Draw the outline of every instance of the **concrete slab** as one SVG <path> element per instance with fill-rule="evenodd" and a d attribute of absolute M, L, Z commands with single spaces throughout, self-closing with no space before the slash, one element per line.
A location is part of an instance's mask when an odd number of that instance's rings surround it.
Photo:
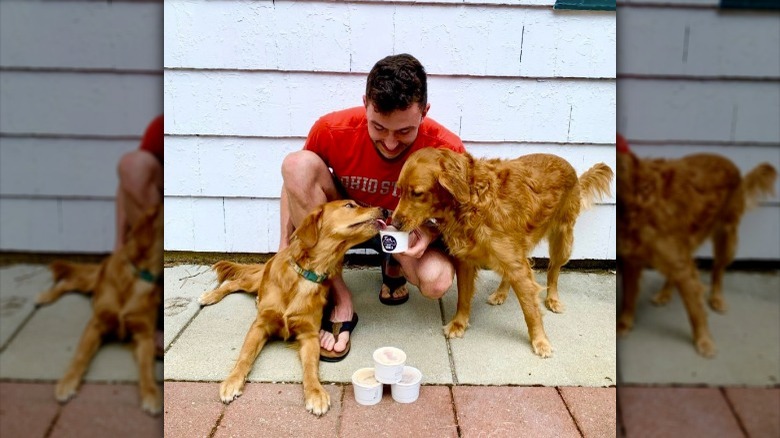
<path fill-rule="evenodd" d="M 664 307 L 655 307 L 649 299 L 662 287 L 664 280 L 658 272 L 647 270 L 643 276 L 634 329 L 626 336 L 617 340 L 620 353 L 621 383 L 632 384 L 689 384 L 770 386 L 780 383 L 780 292 L 780 271 L 769 273 L 728 272 L 724 279 L 724 295 L 729 309 L 723 316 L 708 309 L 710 330 L 719 352 L 713 359 L 702 358 L 694 350 L 690 325 L 679 294 L 674 294 L 672 301 Z M 709 286 L 709 272 L 702 272 L 702 280 Z"/>
<path fill-rule="evenodd" d="M 80 294 L 66 294 L 54 303 L 37 309 L 16 334 L 13 340 L 0 354 L 0 378 L 28 380 L 58 380 L 65 372 L 85 327 L 92 313 L 90 298 Z M 109 343 L 101 347 L 91 364 L 84 379 L 90 382 L 137 382 L 137 367 L 129 344 Z M 33 297 L 42 290 L 37 282 L 28 283 L 21 281 L 15 284 L 20 293 Z M 162 361 L 157 361 L 157 378 L 162 380 L 163 370 Z"/>
<path fill-rule="evenodd" d="M 423 383 L 452 383 L 446 342 L 440 332 L 441 318 L 438 302 L 426 299 L 415 290 L 407 304 L 393 307 L 382 305 L 377 298 L 381 282 L 379 269 L 347 270 L 344 279 L 353 292 L 353 304 L 360 319 L 352 338 L 352 350 L 346 359 L 338 363 L 320 363 L 320 379 L 325 382 L 351 382 L 351 375 L 356 369 L 372 365 L 371 353 L 380 346 L 393 345 L 407 352 L 407 363 L 420 369 L 424 374 Z M 215 305 L 204 307 L 169 349 L 165 357 L 165 380 L 220 381 L 227 376 L 239 354 L 245 335 L 256 314 L 253 296 L 246 294 L 231 294 Z M 297 352 L 284 342 L 273 341 L 263 349 L 248 377 L 248 381 L 267 382 L 297 382 L 301 380 L 302 371 Z"/>
<path fill-rule="evenodd" d="M 202 293 L 212 288 L 216 280 L 216 276 L 209 266 L 193 265 L 182 265 L 164 270 L 164 346 L 167 351 L 172 342 L 201 308 L 197 300 Z"/>
<path fill-rule="evenodd" d="M 52 278 L 46 266 L 38 265 L 13 265 L 0 268 L 0 352 L 4 349 L 11 338 L 26 320 L 35 310 L 34 302 L 38 294 L 52 285 Z"/>
<path fill-rule="evenodd" d="M 531 349 L 527 328 L 516 296 L 511 291 L 504 305 L 494 307 L 486 302 L 487 297 L 499 286 L 500 277 L 492 271 L 480 271 L 471 313 L 470 325 L 463 338 L 449 340 L 458 384 L 507 384 L 561 386 L 610 386 L 616 384 L 615 315 L 615 275 L 608 273 L 563 272 L 559 279 L 559 293 L 566 310 L 561 314 L 555 314 L 542 307 L 545 331 L 554 349 L 553 358 L 543 359 L 534 355 Z M 453 288 L 443 299 L 445 322 L 449 322 L 456 310 L 457 296 Z M 546 285 L 546 273 L 536 272 L 536 281 Z"/>

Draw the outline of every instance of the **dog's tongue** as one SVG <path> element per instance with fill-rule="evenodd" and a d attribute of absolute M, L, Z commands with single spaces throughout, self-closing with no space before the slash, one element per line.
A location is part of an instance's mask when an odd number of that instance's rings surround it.
<path fill-rule="evenodd" d="M 380 229 L 383 230 L 387 228 L 388 226 L 388 225 L 385 221 L 381 219 L 377 219 L 377 223 Z"/>

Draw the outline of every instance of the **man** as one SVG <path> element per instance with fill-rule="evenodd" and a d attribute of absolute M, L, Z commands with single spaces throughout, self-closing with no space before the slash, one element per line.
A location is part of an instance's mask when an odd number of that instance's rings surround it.
<path fill-rule="evenodd" d="M 164 117 L 160 115 L 151 121 L 146 129 L 139 148 L 129 152 L 122 156 L 117 167 L 119 185 L 116 195 L 116 237 L 114 251 L 118 251 L 124 245 L 127 233 L 132 225 L 140 219 L 143 213 L 153 206 L 163 204 L 163 165 L 164 143 Z M 157 330 L 155 334 L 156 354 L 160 359 L 163 355 L 163 340 L 162 325 L 163 312 L 160 308 Z"/>
<path fill-rule="evenodd" d="M 290 235 L 306 214 L 319 205 L 331 200 L 349 198 L 362 204 L 394 210 L 399 199 L 396 183 L 404 162 L 413 151 L 427 147 L 444 147 L 461 153 L 465 150 L 461 141 L 456 135 L 426 116 L 430 106 L 427 100 L 427 77 L 423 66 L 410 54 L 387 56 L 378 62 L 369 73 L 362 106 L 331 113 L 319 119 L 311 129 L 303 150 L 289 154 L 282 164 L 283 186 L 281 197 L 281 231 L 280 250 L 288 245 Z M 451 286 L 454 274 L 453 264 L 440 245 L 429 246 L 437 237 L 432 229 L 422 228 L 415 231 L 410 237 L 409 250 L 386 258 L 382 265 L 383 284 L 380 293 L 380 301 L 390 305 L 404 303 L 408 298 L 406 280 L 417 286 L 425 297 L 437 299 Z M 334 362 L 341 360 L 349 353 L 349 337 L 358 319 L 353 310 L 351 293 L 341 277 L 332 279 L 331 297 L 332 309 L 326 307 L 321 334 L 321 359 Z M 377 238 L 373 245 L 381 253 Z"/>

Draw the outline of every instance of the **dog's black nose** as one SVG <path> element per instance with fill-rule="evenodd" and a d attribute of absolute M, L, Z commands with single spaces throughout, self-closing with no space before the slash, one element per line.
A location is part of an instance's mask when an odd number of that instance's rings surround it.
<path fill-rule="evenodd" d="M 392 213 L 390 210 L 382 208 L 381 212 L 382 210 L 383 219 L 389 219 Z"/>

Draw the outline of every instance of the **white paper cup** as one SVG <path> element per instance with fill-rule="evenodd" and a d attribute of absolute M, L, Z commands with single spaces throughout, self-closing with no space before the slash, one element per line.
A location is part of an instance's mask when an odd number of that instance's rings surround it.
<path fill-rule="evenodd" d="M 374 371 L 376 380 L 385 384 L 393 384 L 398 382 L 402 379 L 403 370 L 406 358 L 406 354 L 400 349 L 393 347 L 381 347 L 373 352 L 373 358 L 375 366 Z"/>
<path fill-rule="evenodd" d="M 422 373 L 416 368 L 409 366 L 403 366 L 402 379 L 397 383 L 391 385 L 391 393 L 394 400 L 400 403 L 411 403 L 417 400 L 419 395 L 422 377 Z"/>
<path fill-rule="evenodd" d="M 380 231 L 380 239 L 382 250 L 386 253 L 400 253 L 406 251 L 408 248 L 409 233 L 397 230 L 394 226 L 389 226 L 385 229 Z"/>
<path fill-rule="evenodd" d="M 374 376 L 374 368 L 361 368 L 354 372 L 352 376 L 352 381 L 355 400 L 362 405 L 374 405 L 380 402 L 382 398 L 383 386 Z"/>

